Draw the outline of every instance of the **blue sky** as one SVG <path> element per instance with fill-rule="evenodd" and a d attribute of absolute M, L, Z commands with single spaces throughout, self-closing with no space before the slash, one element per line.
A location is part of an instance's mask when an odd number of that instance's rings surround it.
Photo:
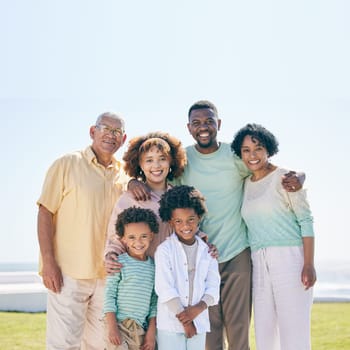
<path fill-rule="evenodd" d="M 0 94 L 2 169 L 0 180 L 2 184 L 1 201 L 0 262 L 36 261 L 38 254 L 36 231 L 37 200 L 47 168 L 59 156 L 70 151 L 83 148 L 90 143 L 88 131 L 98 115 L 107 110 L 118 111 L 126 118 L 128 138 L 154 130 L 165 130 L 180 138 L 186 146 L 193 142 L 186 128 L 188 107 L 197 100 L 208 99 L 217 105 L 222 122 L 219 140 L 230 142 L 235 131 L 248 122 L 260 123 L 270 129 L 280 140 L 280 153 L 271 160 L 275 164 L 307 172 L 306 186 L 315 219 L 317 260 L 349 259 L 348 249 L 350 241 L 347 217 L 350 213 L 348 182 L 350 169 L 347 152 L 350 148 L 350 45 L 349 2 L 316 0 L 304 1 L 119 1 L 11 1 L 0 1 L 0 31 L 1 43 L 0 68 Z M 121 157 L 123 149 L 116 154 Z"/>

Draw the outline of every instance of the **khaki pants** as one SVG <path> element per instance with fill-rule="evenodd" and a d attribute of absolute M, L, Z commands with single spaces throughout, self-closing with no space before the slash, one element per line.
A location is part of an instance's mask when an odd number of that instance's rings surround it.
<path fill-rule="evenodd" d="M 106 323 L 105 325 L 106 350 L 139 350 L 142 344 L 143 344 L 145 332 L 143 328 L 132 319 L 126 319 L 118 324 L 122 339 L 122 344 L 118 346 L 110 343 L 108 339 L 108 328 Z"/>
<path fill-rule="evenodd" d="M 104 348 L 103 332 L 104 330 L 101 318 L 103 306 L 104 290 L 104 280 L 93 279 L 83 280 L 77 280 L 63 274 L 64 284 L 60 293 L 54 293 L 48 290 L 47 307 L 47 330 L 46 334 L 47 342 L 47 350 L 100 350 Z"/>

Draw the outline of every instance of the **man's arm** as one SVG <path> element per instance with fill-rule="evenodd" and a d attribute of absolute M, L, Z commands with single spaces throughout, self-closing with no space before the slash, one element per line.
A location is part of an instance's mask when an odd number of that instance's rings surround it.
<path fill-rule="evenodd" d="M 297 173 L 294 171 L 289 171 L 289 172 L 285 174 L 282 178 L 282 185 L 284 189 L 288 192 L 295 192 L 301 189 L 303 186 L 305 179 L 305 173 L 301 172 Z"/>
<path fill-rule="evenodd" d="M 51 290 L 56 293 L 60 292 L 63 285 L 63 279 L 61 271 L 56 261 L 54 254 L 54 248 L 53 239 L 54 233 L 53 214 L 44 206 L 40 205 L 38 215 L 38 238 L 42 260 L 43 265 L 42 274 L 43 282 L 46 288 Z"/>

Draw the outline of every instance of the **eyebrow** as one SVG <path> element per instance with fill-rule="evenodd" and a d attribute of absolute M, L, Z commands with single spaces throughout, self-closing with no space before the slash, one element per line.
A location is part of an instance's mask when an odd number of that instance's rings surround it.
<path fill-rule="evenodd" d="M 123 127 L 114 127 L 110 125 L 104 123 L 100 123 L 96 125 L 102 125 L 109 128 L 113 130 L 119 130 L 123 132 L 124 132 L 124 131 Z"/>

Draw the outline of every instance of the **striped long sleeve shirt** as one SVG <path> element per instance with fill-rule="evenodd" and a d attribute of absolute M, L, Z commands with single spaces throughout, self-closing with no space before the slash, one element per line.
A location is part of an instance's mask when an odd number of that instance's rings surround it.
<path fill-rule="evenodd" d="M 120 322 L 128 318 L 135 320 L 142 328 L 147 328 L 148 319 L 156 316 L 157 301 L 157 297 L 154 290 L 154 276 L 155 270 L 153 258 L 149 258 L 145 261 L 136 260 L 125 253 L 118 256 L 118 260 L 123 266 L 120 272 L 107 277 L 105 290 L 104 309 L 104 313 L 111 312 L 116 313 L 117 320 Z"/>

